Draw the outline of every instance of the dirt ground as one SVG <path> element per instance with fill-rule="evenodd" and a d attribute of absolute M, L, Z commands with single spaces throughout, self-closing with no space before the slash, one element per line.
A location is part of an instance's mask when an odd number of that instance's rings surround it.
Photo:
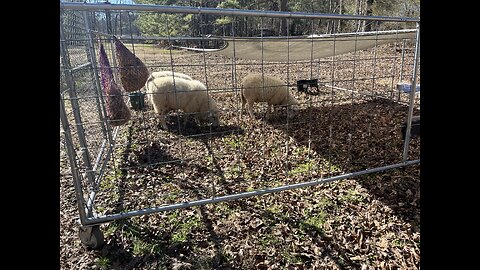
<path fill-rule="evenodd" d="M 95 201 L 97 214 L 113 214 L 132 210 L 308 181 L 402 162 L 403 145 L 400 130 L 407 113 L 407 106 L 388 99 L 398 100 L 398 95 L 394 90 L 400 74 L 401 53 L 391 45 L 315 62 L 281 63 L 264 63 L 175 51 L 170 55 L 168 51 L 137 45 L 134 50 L 151 71 L 167 69 L 174 63 L 176 71 L 186 73 L 206 84 L 221 110 L 219 127 L 200 126 L 191 121 L 182 127 L 184 115 L 172 113 L 167 117 L 169 130 L 162 130 L 149 104 L 141 111 L 132 111 L 132 121 L 119 128 L 114 149 Z M 107 244 L 97 252 L 83 247 L 78 236 L 78 208 L 63 139 L 60 156 L 61 187 L 60 192 L 60 269 L 419 269 L 420 256 L 420 166 L 416 165 L 273 194 L 119 220 L 101 225 Z M 240 113 L 239 82 L 247 73 L 263 71 L 284 80 L 301 104 L 295 116 L 288 118 L 285 109 L 270 119 L 265 118 L 266 106 L 257 103 L 255 107 L 256 120 Z M 95 99 L 85 95 L 79 100 L 89 149 L 95 158 L 102 141 L 98 119 L 91 107 Z M 311 77 L 320 80 L 319 94 L 311 95 L 296 90 L 295 81 Z M 420 138 L 412 138 L 409 150 L 409 160 L 418 159 L 420 155 Z M 411 57 L 405 63 L 406 79 L 411 73 Z M 407 102 L 407 93 L 399 96 L 401 102 Z M 354 88 L 357 92 L 341 90 Z M 383 98 L 373 96 L 380 93 Z"/>

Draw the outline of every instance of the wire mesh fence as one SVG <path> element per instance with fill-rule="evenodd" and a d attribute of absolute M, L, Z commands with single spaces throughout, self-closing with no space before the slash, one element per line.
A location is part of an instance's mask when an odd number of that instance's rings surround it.
<path fill-rule="evenodd" d="M 61 13 L 61 101 L 64 106 L 62 128 L 69 138 L 63 142 L 70 145 L 71 168 L 80 174 L 74 177 L 81 205 L 79 211 L 87 211 L 81 224 L 96 224 L 116 219 L 213 202 L 234 199 L 354 177 L 361 174 L 410 165 L 419 162 L 419 138 L 409 139 L 408 160 L 403 159 L 404 142 L 400 134 L 400 127 L 407 118 L 410 99 L 409 93 L 398 90 L 397 83 L 420 81 L 419 73 L 414 79 L 416 36 L 395 39 L 386 44 L 377 44 L 365 49 L 354 48 L 351 52 L 320 58 L 315 57 L 315 42 L 322 42 L 321 38 L 311 40 L 310 59 L 293 61 L 293 41 L 296 37 L 289 34 L 279 37 L 288 45 L 286 50 L 278 50 L 288 61 L 268 61 L 263 58 L 269 37 L 262 33 L 271 25 L 280 24 L 282 19 L 259 14 L 231 15 L 229 23 L 214 27 L 213 21 L 224 16 L 183 11 L 179 13 L 198 23 L 198 37 L 176 36 L 177 16 L 165 16 L 165 35 L 151 36 L 142 35 L 137 25 L 145 18 L 172 14 L 157 11 L 117 10 L 100 9 L 84 10 L 64 6 Z M 167 70 L 187 74 L 205 85 L 207 94 L 217 103 L 220 126 L 198 123 L 188 117 L 193 113 L 175 109 L 166 115 L 167 129 L 162 128 L 147 95 L 144 108 L 133 108 L 132 95 L 124 91 L 123 98 L 133 114 L 129 122 L 114 128 L 106 121 L 104 94 L 99 80 L 97 59 L 100 44 L 104 46 L 116 81 L 120 85 L 113 36 L 118 37 L 124 45 L 142 61 L 150 72 Z M 284 106 L 268 117 L 265 103 L 254 103 L 254 119 L 242 107 L 242 80 L 251 72 L 278 78 L 299 103 L 296 107 Z M 242 59 L 239 39 L 254 35 L 238 36 L 246 26 L 245 22 L 255 25 L 261 36 L 252 38 L 259 50 L 260 59 Z M 307 35 L 319 35 L 319 27 L 334 19 L 287 19 L 287 26 L 292 27 L 301 20 L 309 21 Z M 393 20 L 382 22 L 383 27 L 390 29 L 408 29 L 408 23 Z M 233 47 L 234 58 L 202 49 L 221 48 L 227 45 Z M 319 85 L 309 92 L 301 90 L 300 80 L 313 80 Z M 414 95 L 414 114 L 419 114 L 420 92 Z M 341 37 L 333 39 L 333 47 L 341 44 Z M 352 35 L 354 40 L 365 33 L 358 31 Z M 187 47 L 198 50 L 181 49 L 177 47 Z M 375 30 L 370 38 L 376 39 Z"/>

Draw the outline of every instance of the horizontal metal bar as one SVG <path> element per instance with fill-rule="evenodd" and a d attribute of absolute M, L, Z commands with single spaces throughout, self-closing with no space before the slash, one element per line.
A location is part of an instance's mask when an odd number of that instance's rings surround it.
<path fill-rule="evenodd" d="M 79 65 L 70 69 L 70 71 L 75 71 L 80 69 L 84 69 L 92 65 L 90 64 L 92 63 L 88 62 L 87 63 Z"/>
<path fill-rule="evenodd" d="M 420 22 L 420 18 L 397 17 L 375 16 L 366 16 L 343 14 L 306 13 L 302 12 L 288 12 L 272 11 L 252 10 L 230 9 L 211 8 L 201 7 L 174 6 L 160 5 L 121 4 L 86 3 L 64 2 L 60 2 L 60 9 L 82 10 L 93 11 L 114 10 L 137 11 L 146 11 L 155 12 L 174 13 L 197 14 L 207 14 L 225 16 L 255 16 L 279 18 L 293 18 L 316 19 L 332 19 L 355 20 L 380 21 L 407 22 Z"/>
<path fill-rule="evenodd" d="M 307 187 L 345 179 L 371 173 L 373 173 L 398 168 L 412 165 L 420 163 L 420 158 L 416 160 L 408 161 L 391 165 L 364 170 L 323 179 L 319 179 L 312 181 L 277 187 L 263 189 L 247 192 L 245 192 L 229 195 L 213 198 L 180 203 L 158 207 L 154 207 L 130 211 L 122 213 L 106 215 L 88 218 L 85 224 L 94 225 L 113 221 L 119 219 L 127 218 L 160 212 L 173 210 L 214 203 L 229 201 L 272 193 L 288 190 Z"/>

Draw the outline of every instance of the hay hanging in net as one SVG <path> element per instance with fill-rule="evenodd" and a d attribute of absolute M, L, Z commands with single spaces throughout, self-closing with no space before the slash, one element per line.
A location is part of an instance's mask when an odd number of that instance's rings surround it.
<path fill-rule="evenodd" d="M 125 45 L 114 36 L 113 38 L 115 45 L 116 56 L 119 69 L 119 73 L 121 82 L 124 89 L 128 92 L 133 92 L 141 89 L 144 85 L 149 76 L 149 72 L 144 63 L 136 56 L 129 50 L 125 46 Z"/>
<path fill-rule="evenodd" d="M 122 94 L 120 87 L 115 83 L 111 67 L 103 46 L 103 44 L 100 45 L 99 62 L 99 67 L 102 87 L 104 96 L 107 115 L 107 119 L 112 126 L 119 126 L 124 124 L 128 122 L 131 116 L 130 110 L 125 103 Z"/>

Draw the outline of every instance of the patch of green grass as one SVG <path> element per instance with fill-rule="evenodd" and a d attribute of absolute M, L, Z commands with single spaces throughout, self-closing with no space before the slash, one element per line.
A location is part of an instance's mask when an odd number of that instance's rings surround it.
<path fill-rule="evenodd" d="M 169 193 L 164 197 L 165 199 L 166 200 L 170 202 L 172 202 L 176 201 L 177 197 L 178 199 L 178 191 L 174 191 Z"/>
<path fill-rule="evenodd" d="M 300 174 L 306 173 L 309 171 L 317 170 L 315 169 L 318 168 L 314 165 L 312 161 L 307 161 L 309 162 L 299 164 L 289 171 L 289 174 L 295 175 Z"/>
<path fill-rule="evenodd" d="M 162 249 L 159 244 L 155 243 L 149 243 L 140 239 L 137 238 L 133 240 L 133 249 L 132 254 L 136 256 L 140 256 L 148 254 L 158 254 L 162 252 Z"/>
<path fill-rule="evenodd" d="M 206 155 L 205 157 L 204 155 L 205 162 L 206 160 L 207 165 L 212 165 L 213 163 L 213 157 L 210 155 Z"/>
<path fill-rule="evenodd" d="M 142 228 L 137 225 L 133 223 L 134 219 L 131 220 L 133 221 L 128 223 L 121 227 L 127 236 L 128 235 L 130 237 L 137 238 L 141 237 L 142 233 Z"/>
<path fill-rule="evenodd" d="M 405 246 L 404 241 L 403 241 L 399 239 L 394 239 L 393 242 L 392 241 L 394 247 L 403 248 Z"/>
<path fill-rule="evenodd" d="M 156 199 L 156 203 L 159 204 L 163 204 L 167 202 L 167 203 L 174 202 L 178 199 L 181 193 L 181 189 L 179 188 L 177 184 L 171 183 L 164 183 L 162 187 L 164 190 L 163 195 Z M 165 175 L 165 179 L 170 179 L 170 177 Z"/>
<path fill-rule="evenodd" d="M 98 213 L 104 213 L 105 212 L 105 208 L 101 206 L 99 206 L 94 210 Z"/>
<path fill-rule="evenodd" d="M 104 191 L 107 190 L 112 189 L 115 187 L 116 179 L 120 178 L 122 175 L 122 171 L 118 169 L 117 169 L 112 173 L 114 174 L 105 175 L 102 180 L 100 184 L 100 190 Z"/>
<path fill-rule="evenodd" d="M 378 259 L 377 255 L 375 254 L 369 254 L 368 256 L 368 260 L 371 262 L 377 261 Z"/>
<path fill-rule="evenodd" d="M 111 264 L 111 262 L 109 258 L 101 256 L 97 258 L 96 263 L 100 269 L 109 269 L 109 268 Z"/>
<path fill-rule="evenodd" d="M 266 235 L 262 237 L 259 241 L 260 245 L 264 248 L 271 247 L 273 247 L 279 243 L 280 243 L 280 241 L 275 235 L 271 234 L 266 234 Z"/>
<path fill-rule="evenodd" d="M 308 155 L 309 151 L 309 148 L 307 146 L 301 145 L 297 147 L 298 148 L 293 149 L 293 154 L 298 155 L 296 156 Z"/>
<path fill-rule="evenodd" d="M 187 236 L 190 232 L 196 228 L 199 228 L 202 224 L 202 222 L 199 217 L 195 216 L 190 216 L 187 220 L 178 222 L 178 228 L 173 232 L 171 237 L 173 242 L 182 242 L 187 240 Z"/>
<path fill-rule="evenodd" d="M 331 163 L 327 160 L 326 159 L 322 159 L 321 163 L 320 168 L 323 172 L 333 173 L 337 173 L 342 172 L 341 168 Z"/>
<path fill-rule="evenodd" d="M 322 197 L 317 203 L 317 206 L 321 209 L 325 209 L 329 207 L 334 205 L 334 202 L 329 198 L 325 196 L 326 197 Z"/>
<path fill-rule="evenodd" d="M 223 202 L 221 203 L 215 204 L 215 211 L 219 213 L 227 215 L 227 216 L 235 212 L 229 205 L 228 203 Z"/>
<path fill-rule="evenodd" d="M 365 198 L 362 194 L 355 189 L 348 189 L 346 194 L 344 194 L 340 195 L 340 199 L 348 202 L 357 203 L 362 202 Z"/>
<path fill-rule="evenodd" d="M 239 166 L 238 166 L 235 165 L 230 168 L 227 168 L 224 172 L 225 178 L 229 179 L 230 178 L 236 178 L 240 176 L 241 174 L 241 170 Z"/>
<path fill-rule="evenodd" d="M 235 149 L 241 148 L 244 144 L 244 142 L 241 138 L 240 140 L 241 137 L 236 135 L 231 135 L 233 136 L 227 136 L 222 138 L 222 142 L 226 143 L 230 148 Z"/>
<path fill-rule="evenodd" d="M 118 228 L 118 224 L 115 222 L 111 222 L 113 223 L 109 223 L 104 232 L 105 237 L 109 237 L 109 236 L 113 235 Z"/>
<path fill-rule="evenodd" d="M 327 214 L 325 212 L 321 211 L 309 217 L 308 217 L 300 224 L 300 228 L 305 231 L 309 230 L 313 227 L 316 231 L 321 232 L 323 232 L 323 226 L 326 220 L 326 218 Z"/>
<path fill-rule="evenodd" d="M 288 263 L 293 264 L 298 264 L 303 263 L 303 258 L 295 254 L 293 254 L 289 252 L 282 252 L 282 256 L 284 260 Z"/>
<path fill-rule="evenodd" d="M 300 241 L 306 241 L 307 237 L 306 239 L 306 234 L 301 231 L 298 231 L 296 234 L 296 235 Z"/>
<path fill-rule="evenodd" d="M 271 213 L 274 214 L 278 214 L 282 212 L 280 207 L 274 204 L 274 205 L 269 206 L 266 210 Z"/>
<path fill-rule="evenodd" d="M 149 247 L 148 243 L 138 239 L 134 239 L 133 242 L 133 255 L 138 256 L 142 255 L 148 252 L 149 248 Z"/>
<path fill-rule="evenodd" d="M 133 142 L 130 146 L 130 148 L 132 151 L 136 151 L 138 148 L 138 144 L 134 143 Z M 137 132 L 135 130 L 132 132 Z"/>
<path fill-rule="evenodd" d="M 167 224 L 171 224 L 176 225 L 179 221 L 178 215 L 179 215 L 178 211 L 173 211 L 167 214 L 167 219 L 165 223 Z"/>

